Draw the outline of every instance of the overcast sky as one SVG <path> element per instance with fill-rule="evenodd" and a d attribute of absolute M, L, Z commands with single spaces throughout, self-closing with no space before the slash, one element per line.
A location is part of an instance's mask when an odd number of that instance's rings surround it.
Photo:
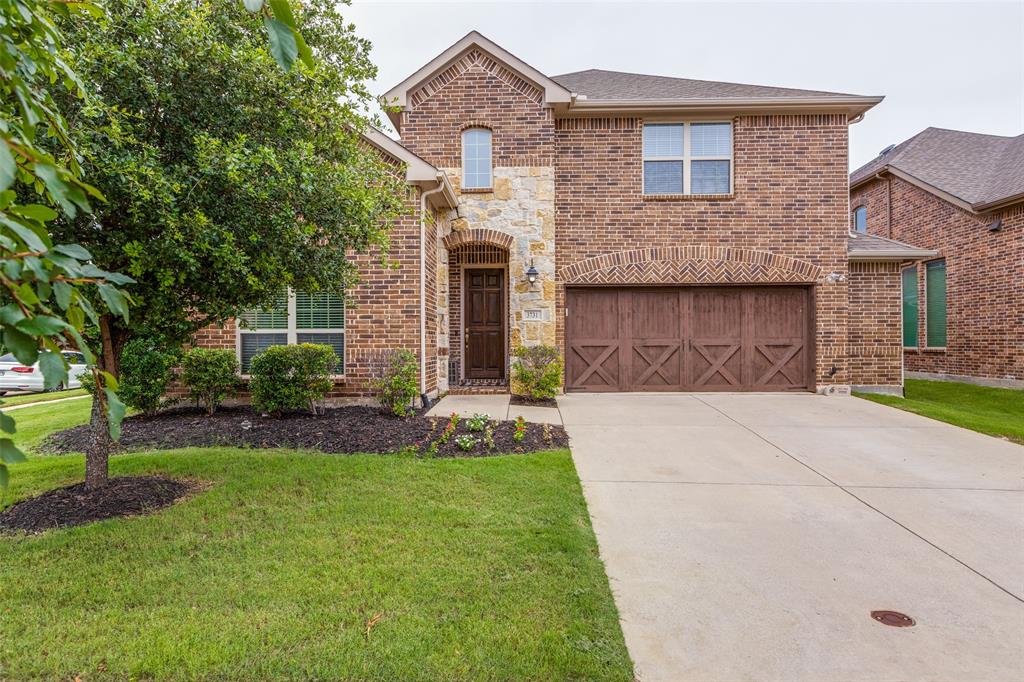
<path fill-rule="evenodd" d="M 352 7 L 341 9 L 374 46 L 372 56 L 380 71 L 374 92 L 381 95 L 474 28 L 545 74 L 552 75 L 593 68 L 691 78 L 887 96 L 863 121 L 851 127 L 851 168 L 856 168 L 871 159 L 886 145 L 899 142 L 930 126 L 1012 136 L 1024 133 L 1024 1 L 947 3 L 845 2 L 756 3 L 712 2 L 394 2 L 390 0 L 354 0 Z"/>

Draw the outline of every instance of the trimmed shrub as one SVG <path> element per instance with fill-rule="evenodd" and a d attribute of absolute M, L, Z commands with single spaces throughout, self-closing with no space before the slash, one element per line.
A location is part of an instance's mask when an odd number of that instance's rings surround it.
<path fill-rule="evenodd" d="M 316 415 L 319 405 L 333 386 L 331 375 L 339 360 L 331 346 L 318 344 L 300 344 L 295 345 L 271 346 L 253 358 L 251 366 L 249 387 L 254 408 L 261 412 L 277 415 L 286 410 L 310 409 Z"/>
<path fill-rule="evenodd" d="M 121 400 L 130 407 L 140 410 L 147 415 L 152 415 L 160 408 L 162 399 L 172 378 L 172 370 L 177 361 L 177 353 L 167 351 L 152 339 L 138 338 L 125 343 L 121 358 L 118 394 Z"/>
<path fill-rule="evenodd" d="M 374 386 L 379 392 L 378 397 L 383 410 L 399 417 L 406 417 L 412 413 L 415 399 L 418 394 L 419 384 L 418 380 L 419 368 L 415 354 L 408 350 L 400 349 L 389 353 L 380 375 L 374 382 Z"/>
<path fill-rule="evenodd" d="M 513 388 L 515 393 L 526 396 L 534 400 L 552 399 L 557 395 L 562 379 L 563 363 L 558 350 L 552 346 L 541 345 L 517 348 L 514 355 L 517 359 L 513 367 Z"/>
<path fill-rule="evenodd" d="M 194 348 L 185 352 L 182 361 L 182 381 L 189 390 L 192 398 L 206 409 L 207 414 L 212 414 L 225 398 L 233 394 L 238 386 L 238 361 L 233 351 L 225 349 Z"/>

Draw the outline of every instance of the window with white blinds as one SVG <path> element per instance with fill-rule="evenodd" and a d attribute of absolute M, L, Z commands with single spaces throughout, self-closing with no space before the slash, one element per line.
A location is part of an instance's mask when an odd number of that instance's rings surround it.
<path fill-rule="evenodd" d="M 253 358 L 270 346 L 302 343 L 312 343 L 328 345 L 333 348 L 339 360 L 335 373 L 344 374 L 345 340 L 345 306 L 344 297 L 333 293 L 282 290 L 271 306 L 263 310 L 250 310 L 241 315 L 238 322 L 239 346 L 239 359 L 243 373 L 248 373 Z"/>
<path fill-rule="evenodd" d="M 732 125 L 727 122 L 669 123 L 646 124 L 643 128 L 643 192 L 648 195 L 699 194 L 731 194 L 732 166 Z"/>

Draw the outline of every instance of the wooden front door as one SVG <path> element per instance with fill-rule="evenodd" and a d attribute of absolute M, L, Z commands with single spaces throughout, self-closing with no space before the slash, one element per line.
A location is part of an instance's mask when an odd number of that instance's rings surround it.
<path fill-rule="evenodd" d="M 481 269 L 473 268 L 464 270 L 465 291 L 464 298 L 464 353 L 465 375 L 467 379 L 484 379 L 501 380 L 505 379 L 506 358 L 505 349 L 506 331 L 506 308 L 505 273 L 503 269 Z"/>
<path fill-rule="evenodd" d="M 813 389 L 813 338 L 810 290 L 806 287 L 784 286 L 713 287 L 581 288 L 567 290 L 566 361 L 566 391 L 752 391 Z"/>

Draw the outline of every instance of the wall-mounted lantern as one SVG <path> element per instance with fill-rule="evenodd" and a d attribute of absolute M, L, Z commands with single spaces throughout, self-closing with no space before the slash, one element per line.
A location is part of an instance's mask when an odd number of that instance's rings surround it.
<path fill-rule="evenodd" d="M 526 271 L 526 276 L 528 281 L 531 285 L 535 284 L 538 278 L 539 274 L 537 270 L 534 266 L 533 260 L 531 258 L 531 263 L 529 267 Z"/>

